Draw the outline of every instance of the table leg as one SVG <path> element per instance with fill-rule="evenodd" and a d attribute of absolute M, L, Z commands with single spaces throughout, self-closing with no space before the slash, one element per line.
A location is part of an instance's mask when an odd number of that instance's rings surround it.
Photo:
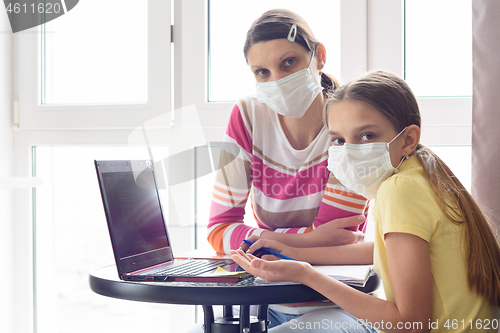
<path fill-rule="evenodd" d="M 259 320 L 263 320 L 265 324 L 265 329 L 264 333 L 267 333 L 268 331 L 268 322 L 269 324 L 268 317 L 268 305 L 266 304 L 262 304 L 258 306 L 258 318 Z"/>
<path fill-rule="evenodd" d="M 224 305 L 223 308 L 223 317 L 226 318 L 232 318 L 233 316 L 233 306 L 231 305 Z"/>
<path fill-rule="evenodd" d="M 250 331 L 250 306 L 248 305 L 240 305 L 239 326 L 239 332 L 242 333 L 249 333 Z"/>
<path fill-rule="evenodd" d="M 212 323 L 214 323 L 214 316 L 213 307 L 210 305 L 203 305 L 204 317 L 204 333 L 211 333 Z"/>

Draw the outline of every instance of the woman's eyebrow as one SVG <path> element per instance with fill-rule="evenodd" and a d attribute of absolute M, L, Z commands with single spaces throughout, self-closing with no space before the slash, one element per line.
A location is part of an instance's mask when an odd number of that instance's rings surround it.
<path fill-rule="evenodd" d="M 297 52 L 295 50 L 291 50 L 282 55 L 279 59 L 280 61 L 284 59 L 284 58 L 288 56 L 288 54 Z"/>
<path fill-rule="evenodd" d="M 278 60 L 281 61 L 285 58 L 290 54 L 296 53 L 296 51 L 295 50 L 291 50 L 289 51 L 288 51 L 282 55 L 280 56 Z M 252 65 L 249 67 L 254 68 L 262 68 L 265 66 L 257 65 Z"/>

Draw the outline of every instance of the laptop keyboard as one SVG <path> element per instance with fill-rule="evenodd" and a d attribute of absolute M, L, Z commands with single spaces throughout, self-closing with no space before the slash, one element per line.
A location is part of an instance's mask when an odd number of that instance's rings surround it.
<path fill-rule="evenodd" d="M 198 275 L 203 273 L 208 272 L 220 266 L 223 266 L 231 263 L 230 261 L 222 260 L 213 261 L 209 260 L 184 260 L 180 261 L 176 261 L 166 267 L 162 267 L 156 270 L 145 272 L 144 275 L 152 275 L 175 276 L 181 276 Z"/>

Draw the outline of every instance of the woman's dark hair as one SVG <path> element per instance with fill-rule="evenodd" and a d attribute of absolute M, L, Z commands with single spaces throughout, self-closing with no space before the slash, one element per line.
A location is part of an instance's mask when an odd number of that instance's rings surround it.
<path fill-rule="evenodd" d="M 431 150 L 419 142 L 414 152 L 423 167 L 425 176 L 434 191 L 442 209 L 450 220 L 457 224 L 464 226 L 465 257 L 468 265 L 468 282 L 469 288 L 489 300 L 493 304 L 500 307 L 500 250 L 498 242 L 485 216 L 479 206 L 458 179 L 444 162 Z M 351 100 L 365 103 L 375 108 L 391 121 L 396 133 L 408 126 L 413 125 L 421 126 L 421 119 L 417 101 L 410 88 L 405 81 L 394 74 L 382 71 L 373 71 L 340 87 L 330 94 L 325 105 L 324 119 L 327 125 L 328 113 L 328 106 L 344 100 Z"/>
<path fill-rule="evenodd" d="M 293 24 L 297 25 L 297 30 L 295 42 L 303 46 L 308 51 L 312 51 L 319 42 L 314 35 L 306 21 L 301 17 L 292 11 L 285 9 L 274 9 L 268 11 L 261 15 L 258 19 L 254 21 L 247 33 L 243 51 L 244 51 L 245 60 L 248 62 L 247 54 L 250 48 L 257 43 L 277 39 L 287 38 Z M 335 90 L 339 85 L 338 81 L 332 76 L 321 72 L 321 84 L 324 88 L 323 93 L 326 95 L 331 91 Z"/>

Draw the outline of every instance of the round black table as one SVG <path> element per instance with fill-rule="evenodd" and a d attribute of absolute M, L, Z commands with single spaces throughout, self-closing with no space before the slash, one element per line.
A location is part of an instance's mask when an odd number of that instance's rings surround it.
<path fill-rule="evenodd" d="M 92 271 L 89 277 L 90 287 L 95 293 L 106 296 L 121 299 L 146 302 L 177 304 L 202 305 L 204 312 L 204 329 L 206 333 L 255 332 L 267 332 L 268 320 L 267 313 L 269 304 L 312 302 L 326 300 L 324 296 L 312 289 L 302 284 L 285 282 L 273 283 L 267 283 L 251 277 L 237 283 L 204 283 L 182 282 L 136 282 L 119 280 L 115 264 Z M 380 282 L 378 277 L 374 274 L 367 282 L 364 287 L 352 286 L 354 288 L 367 293 L 374 291 L 378 287 Z M 223 305 L 224 313 L 222 318 L 214 318 L 212 305 Z M 232 317 L 232 305 L 240 305 L 240 313 L 239 318 Z M 258 305 L 258 317 L 250 316 L 250 305 Z"/>

